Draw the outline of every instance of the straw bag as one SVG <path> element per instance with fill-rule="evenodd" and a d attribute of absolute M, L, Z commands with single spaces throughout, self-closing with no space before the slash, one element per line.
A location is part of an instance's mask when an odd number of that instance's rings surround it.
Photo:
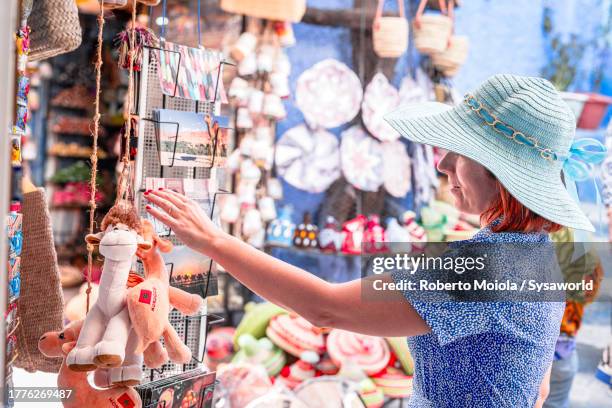
<path fill-rule="evenodd" d="M 18 355 L 14 365 L 30 372 L 38 371 L 57 372 L 62 360 L 57 358 L 49 358 L 42 355 L 38 348 L 38 341 L 41 335 L 48 331 L 61 330 L 63 325 L 63 300 L 50 217 L 43 188 L 23 194 L 23 245 L 21 259 L 21 293 L 18 299 L 17 314 L 20 323 L 16 330 Z"/>
<path fill-rule="evenodd" d="M 29 58 L 30 62 L 44 59 L 72 51 L 80 46 L 82 39 L 81 26 L 80 26 L 77 6 L 75 0 L 34 0 L 33 7 L 28 22 L 31 29 L 30 43 L 31 47 Z"/>
<path fill-rule="evenodd" d="M 452 12 L 454 2 L 451 0 L 451 6 L 447 9 L 446 5 L 443 0 L 439 0 L 440 7 L 442 14 L 429 14 L 423 15 L 428 0 L 421 0 L 420 4 L 413 23 L 414 33 L 414 38 L 415 46 L 420 53 L 427 54 L 432 54 L 442 52 L 447 48 L 449 39 L 451 35 L 453 25 Z"/>
<path fill-rule="evenodd" d="M 300 22 L 306 10 L 306 0 L 269 0 L 265 1 L 251 0 L 221 0 L 220 5 L 224 11 L 231 13 L 241 14 L 254 17 L 277 21 L 281 21 Z"/>
<path fill-rule="evenodd" d="M 469 38 L 465 36 L 452 36 L 449 41 L 447 50 L 432 55 L 432 62 L 437 69 L 443 72 L 445 76 L 449 77 L 455 75 L 459 69 L 464 63 L 467 58 L 469 47 Z"/>
<path fill-rule="evenodd" d="M 382 16 L 384 5 L 384 0 L 379 0 L 377 11 L 373 26 L 373 47 L 375 52 L 379 57 L 386 58 L 396 58 L 401 56 L 407 50 L 408 46 L 409 31 L 408 22 L 405 17 L 403 0 L 398 0 L 398 6 L 399 16 Z"/>

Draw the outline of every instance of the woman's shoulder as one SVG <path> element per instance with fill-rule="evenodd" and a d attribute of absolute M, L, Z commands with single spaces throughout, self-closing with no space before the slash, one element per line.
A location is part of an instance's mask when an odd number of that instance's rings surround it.
<path fill-rule="evenodd" d="M 499 232 L 493 232 L 489 226 L 486 226 L 479 231 L 471 238 L 465 242 L 482 243 L 545 243 L 550 242 L 548 234 L 544 232 L 536 232 L 530 233 L 509 231 Z"/>

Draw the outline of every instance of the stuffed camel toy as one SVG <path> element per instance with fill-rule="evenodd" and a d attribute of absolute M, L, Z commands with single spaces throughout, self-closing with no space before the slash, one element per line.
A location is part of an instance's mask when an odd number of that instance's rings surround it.
<path fill-rule="evenodd" d="M 150 347 L 155 347 L 162 335 L 163 337 L 167 355 L 172 361 L 183 364 L 188 363 L 191 358 L 191 351 L 182 341 L 169 322 L 168 318 L 171 305 L 185 315 L 193 315 L 199 311 L 203 304 L 203 300 L 200 296 L 169 286 L 169 276 L 161 252 L 170 252 L 172 248 L 172 243 L 159 237 L 154 231 L 153 225 L 147 220 L 142 220 L 142 235 L 144 240 L 153 243 L 151 248 L 138 248 L 137 255 L 142 261 L 144 268 L 145 278 L 142 282 L 128 290 L 127 303 L 130 317 L 138 343 L 135 349 L 135 353 L 140 353 Z"/>
<path fill-rule="evenodd" d="M 95 388 L 90 385 L 87 372 L 80 372 L 69 369 L 64 358 L 57 379 L 57 385 L 59 389 L 67 389 L 72 390 L 70 397 L 62 401 L 64 408 L 99 407 L 141 407 L 142 403 L 138 394 L 133 388 L 124 386 L 106 389 Z M 47 332 L 39 339 L 38 346 L 42 354 L 48 357 L 59 357 L 66 356 L 74 347 L 83 325 L 83 320 L 73 322 L 60 332 L 55 331 Z M 100 378 L 106 376 L 107 369 L 97 369 L 94 378 L 95 383 L 99 386 Z"/>
<path fill-rule="evenodd" d="M 91 245 L 98 244 L 100 254 L 104 256 L 104 263 L 99 288 L 99 297 L 87 315 L 75 346 L 67 355 L 66 362 L 69 368 L 75 371 L 90 371 L 99 368 L 123 367 L 113 371 L 117 378 L 111 378 L 111 383 L 123 383 L 127 377 L 133 382 L 136 376 L 141 374 L 141 357 L 134 350 L 138 343 L 134 335 L 130 336 L 131 326 L 126 300 L 127 290 L 126 286 L 131 269 L 133 258 L 138 248 L 151 249 L 153 244 L 144 241 L 140 233 L 142 228 L 139 216 L 132 204 L 126 201 L 119 201 L 111 208 L 102 221 L 102 232 L 87 235 L 86 242 Z M 124 360 L 127 355 L 130 361 Z"/>

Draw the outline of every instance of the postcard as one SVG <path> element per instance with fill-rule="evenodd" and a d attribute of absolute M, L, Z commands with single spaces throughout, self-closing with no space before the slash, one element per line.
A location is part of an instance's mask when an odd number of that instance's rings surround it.
<path fill-rule="evenodd" d="M 217 132 L 215 124 L 220 120 L 212 116 L 210 131 L 205 115 L 193 112 L 160 109 L 153 111 L 153 116 L 157 124 L 156 128 L 158 135 L 159 144 L 160 164 L 164 166 L 193 167 L 219 167 L 224 166 L 228 155 L 228 130 L 220 125 Z"/>

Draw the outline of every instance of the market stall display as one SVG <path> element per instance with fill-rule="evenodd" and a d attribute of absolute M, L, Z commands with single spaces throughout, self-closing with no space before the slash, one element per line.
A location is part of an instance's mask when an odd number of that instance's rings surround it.
<path fill-rule="evenodd" d="M 215 370 L 219 367 L 219 395 L 235 407 L 288 401 L 295 406 L 311 406 L 315 394 L 329 406 L 381 406 L 386 399 L 406 399 L 411 383 L 409 353 L 400 343 L 390 347 L 384 339 L 318 328 L 301 317 L 270 304 L 244 306 L 245 315 L 237 328 L 227 327 L 207 334 L 216 319 L 203 299 L 217 293 L 217 274 L 229 276 L 209 259 L 188 252 L 170 229 L 146 216 L 143 195 L 152 188 L 169 188 L 197 201 L 211 218 L 251 245 L 267 250 L 282 249 L 332 258 L 331 274 L 342 259 L 354 260 L 363 253 L 389 254 L 388 240 L 406 241 L 419 248 L 432 233 L 442 237 L 458 235 L 462 230 L 444 210 L 433 205 L 433 154 L 405 145 L 383 119 L 403 102 L 431 99 L 431 85 L 411 77 L 393 78 L 385 68 L 374 75 L 357 66 L 351 68 L 343 54 L 306 65 L 289 46 L 300 47 L 302 32 L 291 28 L 306 12 L 305 0 L 254 7 L 255 2 L 222 0 L 221 9 L 246 16 L 240 36 L 218 45 L 231 56 L 202 45 L 200 1 L 196 15 L 183 3 L 180 18 L 159 0 L 119 1 L 89 4 L 98 15 L 97 39 L 94 18 L 83 16 L 84 45 L 98 45 L 53 61 L 49 93 L 42 102 L 49 106 L 47 172 L 62 280 L 69 294 L 65 314 L 70 323 L 63 336 L 76 344 L 60 353 L 58 344 L 40 344 L 47 354 L 65 358 L 58 377 L 75 385 L 86 398 L 106 398 L 121 406 L 212 406 Z M 377 56 L 389 59 L 403 55 L 408 46 L 408 21 L 400 1 L 398 17 L 385 14 L 383 0 L 369 30 Z M 298 201 L 297 195 L 329 193 L 336 185 L 349 187 L 339 203 L 349 209 L 335 219 Z M 101 217 L 116 210 L 112 203 L 133 204 L 136 214 L 128 229 L 108 227 Z M 101 321 L 98 305 L 108 305 L 116 296 L 127 299 L 122 319 Z M 433 56 L 439 69 L 461 64 L 465 49 L 449 47 Z M 225 293 L 216 310 L 229 318 L 228 305 L 233 303 L 239 317 L 249 293 Z M 115 252 L 104 244 L 114 235 L 121 235 L 129 246 Z M 18 260 L 12 259 L 11 294 L 19 293 Z M 21 77 L 17 84 L 18 104 L 28 97 L 29 83 Z M 85 372 L 71 372 L 70 367 L 94 370 L 95 389 L 85 384 Z M 11 245 L 18 247 L 18 208 L 10 214 L 14 228 Z M 16 124 L 24 131 L 29 111 L 19 104 Z M 188 22 L 174 33 L 195 32 L 168 42 L 169 28 Z M 14 163 L 18 163 L 21 138 L 14 137 Z M 88 208 L 87 223 L 65 214 L 83 213 Z M 82 61 L 94 55 L 94 75 Z M 49 341 L 63 340 L 58 330 L 49 331 Z M 93 340 L 92 322 L 105 334 Z M 85 223 L 90 227 L 87 247 L 82 241 Z M 114 294 L 109 292 L 109 279 L 120 281 Z M 27 30 L 23 29 L 19 41 L 27 49 Z M 305 120 L 292 120 L 298 109 Z M 129 261 L 138 258 L 134 272 Z M 108 46 L 115 37 L 115 52 Z M 406 196 L 415 190 L 416 200 Z M 402 78 L 400 90 L 393 87 Z M 371 199 L 376 205 L 361 205 Z M 284 197 L 283 182 L 289 193 Z"/>

